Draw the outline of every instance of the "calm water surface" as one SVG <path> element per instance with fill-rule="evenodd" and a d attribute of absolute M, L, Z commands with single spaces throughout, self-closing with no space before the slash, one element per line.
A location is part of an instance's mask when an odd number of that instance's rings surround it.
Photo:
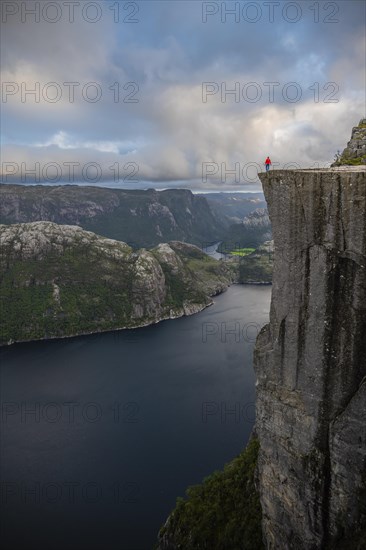
<path fill-rule="evenodd" d="M 156 540 L 157 531 L 174 505 L 177 496 L 183 496 L 187 486 L 198 482 L 238 454 L 246 444 L 254 421 L 255 380 L 252 365 L 252 352 L 257 331 L 268 319 L 271 287 L 234 285 L 225 293 L 215 298 L 215 305 L 198 314 L 140 329 L 54 341 L 20 344 L 0 350 L 1 365 L 0 370 L 2 410 L 1 427 L 1 547 L 5 550 L 24 548 L 31 550 L 151 550 Z"/>

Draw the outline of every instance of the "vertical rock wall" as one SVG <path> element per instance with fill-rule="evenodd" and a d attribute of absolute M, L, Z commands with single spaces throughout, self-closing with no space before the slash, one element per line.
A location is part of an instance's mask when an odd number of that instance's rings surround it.
<path fill-rule="evenodd" d="M 338 543 L 365 524 L 366 470 L 366 182 L 364 166 L 323 170 L 275 171 L 260 175 L 269 209 L 275 245 L 275 256 L 270 323 L 260 332 L 255 349 L 255 366 L 257 377 L 257 415 L 256 428 L 261 446 L 258 469 L 265 541 L 268 549 L 316 550 L 337 547 Z"/>

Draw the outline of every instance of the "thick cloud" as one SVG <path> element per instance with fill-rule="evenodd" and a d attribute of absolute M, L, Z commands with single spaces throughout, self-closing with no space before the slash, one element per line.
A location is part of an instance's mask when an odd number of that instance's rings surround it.
<path fill-rule="evenodd" d="M 182 185 L 194 189 L 245 189 L 256 180 L 255 173 L 268 153 L 279 167 L 291 162 L 301 166 L 324 165 L 332 161 L 335 151 L 343 148 L 350 135 L 350 128 L 364 115 L 365 41 L 364 21 L 365 3 L 349 1 L 345 2 L 318 2 L 319 14 L 309 8 L 310 3 L 272 2 L 274 21 L 269 20 L 269 4 L 263 2 L 225 2 L 227 10 L 239 5 L 237 16 L 228 14 L 224 23 L 221 2 L 119 2 L 120 22 L 114 22 L 113 2 L 79 2 L 75 7 L 74 23 L 69 22 L 69 3 L 53 1 L 37 23 L 30 14 L 21 20 L 22 3 L 32 9 L 38 2 L 3 2 L 2 34 L 2 108 L 3 172 L 5 181 L 20 180 L 21 164 L 28 169 L 39 161 L 41 182 L 52 178 L 52 167 L 45 169 L 46 163 L 55 163 L 63 169 L 59 181 L 69 181 L 65 163 L 74 163 L 74 182 L 85 182 L 85 165 L 96 164 L 99 176 L 94 183 L 136 187 L 165 187 Z M 100 10 L 101 19 L 93 24 L 82 18 L 82 10 L 90 19 Z M 39 103 L 26 90 L 33 89 L 39 84 Z M 203 102 L 203 81 L 212 92 Z M 47 21 L 57 15 L 55 4 L 59 7 L 60 20 L 54 23 Z M 220 94 L 236 87 L 240 96 Z M 217 12 L 202 21 L 202 10 Z M 13 10 L 13 6 L 20 8 L 17 14 L 4 14 Z M 250 23 L 243 18 L 255 19 L 256 13 L 260 20 Z M 112 176 L 117 165 L 120 177 Z M 69 101 L 73 86 L 74 102 Z M 298 22 L 289 22 L 300 15 Z M 99 101 L 92 101 L 99 92 Z M 270 89 L 269 82 L 278 83 Z"/>

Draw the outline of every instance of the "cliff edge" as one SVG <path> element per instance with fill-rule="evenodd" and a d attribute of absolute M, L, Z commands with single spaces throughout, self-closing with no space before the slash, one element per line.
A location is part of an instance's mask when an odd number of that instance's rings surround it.
<path fill-rule="evenodd" d="M 277 171 L 260 174 L 271 220 L 275 247 L 273 282 L 270 323 L 264 327 L 258 337 L 254 357 L 257 378 L 256 429 L 260 444 L 258 464 L 258 484 L 263 515 L 262 526 L 267 549 L 315 550 L 333 548 L 346 548 L 342 542 L 365 530 L 366 522 L 366 202 L 366 180 L 365 167 L 343 167 L 320 170 L 299 170 Z"/>

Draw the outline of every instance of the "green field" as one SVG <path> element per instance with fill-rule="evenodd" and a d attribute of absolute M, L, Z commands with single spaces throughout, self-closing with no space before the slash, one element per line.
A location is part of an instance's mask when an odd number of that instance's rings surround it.
<path fill-rule="evenodd" d="M 233 250 L 228 253 L 230 255 L 238 256 L 243 257 L 248 255 L 254 252 L 255 250 L 255 248 L 240 248 Z"/>

